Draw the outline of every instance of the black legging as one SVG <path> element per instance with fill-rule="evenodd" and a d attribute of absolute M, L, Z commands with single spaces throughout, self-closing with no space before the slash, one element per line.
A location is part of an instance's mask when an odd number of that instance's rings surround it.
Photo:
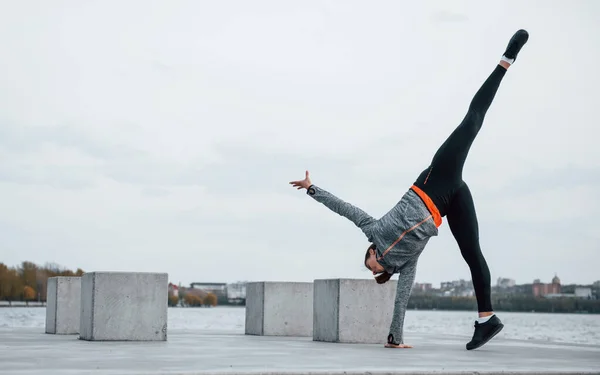
<path fill-rule="evenodd" d="M 437 207 L 442 216 L 447 216 L 448 223 L 452 233 L 456 240 L 462 255 L 470 269 L 477 301 L 479 312 L 492 311 L 491 294 L 491 278 L 489 269 L 480 247 L 478 225 L 474 203 L 469 189 L 462 177 L 463 167 L 470 148 L 483 123 L 485 115 L 493 100 L 506 71 L 504 67 L 498 65 L 481 87 L 472 100 L 468 111 L 464 119 L 436 152 L 429 167 L 420 174 L 415 184 L 428 194 Z"/>

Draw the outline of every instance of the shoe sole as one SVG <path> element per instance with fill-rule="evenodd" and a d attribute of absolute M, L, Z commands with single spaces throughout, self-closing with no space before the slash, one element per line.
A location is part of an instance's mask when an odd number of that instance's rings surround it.
<path fill-rule="evenodd" d="M 467 348 L 467 350 L 473 350 L 479 348 L 484 345 L 497 335 L 504 327 L 503 323 L 502 325 L 501 323 L 496 330 L 485 340 L 481 342 L 476 346 L 471 348 Z"/>

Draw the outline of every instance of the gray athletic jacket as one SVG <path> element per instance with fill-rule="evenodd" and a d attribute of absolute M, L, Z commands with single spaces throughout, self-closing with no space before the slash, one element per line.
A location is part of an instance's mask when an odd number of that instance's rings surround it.
<path fill-rule="evenodd" d="M 403 343 L 403 325 L 407 305 L 415 278 L 418 258 L 431 237 L 438 235 L 438 228 L 441 223 L 441 218 L 436 208 L 424 193 L 414 186 L 406 192 L 398 203 L 387 213 L 379 219 L 375 219 L 362 210 L 324 190 L 313 184 L 307 190 L 307 194 L 336 213 L 352 221 L 366 236 L 368 241 L 376 245 L 378 261 L 389 274 L 399 273 L 395 302 L 394 313 L 389 332 L 394 343 Z M 425 203 L 428 200 L 429 206 Z"/>

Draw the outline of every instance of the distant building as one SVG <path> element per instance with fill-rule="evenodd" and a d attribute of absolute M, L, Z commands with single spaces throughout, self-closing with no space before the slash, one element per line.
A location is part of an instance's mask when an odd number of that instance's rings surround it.
<path fill-rule="evenodd" d="M 536 279 L 532 285 L 532 293 L 534 297 L 539 297 L 548 295 L 552 295 L 561 294 L 561 283 L 559 278 L 555 275 L 550 284 L 541 283 L 539 279 Z"/>
<path fill-rule="evenodd" d="M 592 298 L 597 300 L 600 299 L 600 281 L 597 281 L 592 284 Z"/>
<path fill-rule="evenodd" d="M 579 298 L 593 299 L 592 298 L 592 288 L 588 287 L 576 287 L 575 290 L 574 295 Z"/>
<path fill-rule="evenodd" d="M 420 292 L 427 292 L 432 290 L 432 284 L 430 283 L 415 283 L 413 287 L 413 291 Z"/>
<path fill-rule="evenodd" d="M 440 290 L 442 296 L 456 296 L 465 297 L 474 295 L 474 291 L 472 281 L 468 280 L 460 279 L 461 280 L 456 280 L 448 282 L 442 282 Z"/>
<path fill-rule="evenodd" d="M 235 282 L 237 283 L 232 283 L 227 285 L 227 294 L 228 298 L 232 299 L 245 298 L 246 296 L 246 282 Z"/>
<path fill-rule="evenodd" d="M 514 294 L 515 294 L 523 296 L 533 296 L 533 284 L 529 283 L 530 284 L 520 284 L 514 285 L 516 286 L 510 289 L 512 289 Z"/>
<path fill-rule="evenodd" d="M 440 284 L 442 290 L 457 288 L 473 288 L 472 281 L 468 280 L 461 279 L 459 280 L 455 280 L 447 282 L 443 282 Z"/>
<path fill-rule="evenodd" d="M 168 285 L 168 295 L 171 296 L 179 296 L 179 288 L 177 285 L 170 283 Z"/>
<path fill-rule="evenodd" d="M 200 289 L 206 292 L 215 294 L 217 297 L 222 296 L 227 296 L 227 283 L 210 283 L 194 282 L 190 284 L 190 288 L 195 289 Z"/>
<path fill-rule="evenodd" d="M 562 291 L 559 293 L 549 293 L 543 296 L 546 298 L 567 298 L 590 299 L 595 299 L 592 286 L 578 285 L 567 285 L 562 287 Z"/>

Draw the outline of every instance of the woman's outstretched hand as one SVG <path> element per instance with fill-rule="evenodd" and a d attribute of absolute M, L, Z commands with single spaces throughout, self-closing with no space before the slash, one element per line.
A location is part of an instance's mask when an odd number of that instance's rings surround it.
<path fill-rule="evenodd" d="M 305 188 L 303 189 L 308 189 L 312 184 L 309 175 L 309 171 L 306 171 L 305 174 L 305 178 L 304 180 L 294 181 L 290 182 L 291 185 L 299 190 Z"/>

